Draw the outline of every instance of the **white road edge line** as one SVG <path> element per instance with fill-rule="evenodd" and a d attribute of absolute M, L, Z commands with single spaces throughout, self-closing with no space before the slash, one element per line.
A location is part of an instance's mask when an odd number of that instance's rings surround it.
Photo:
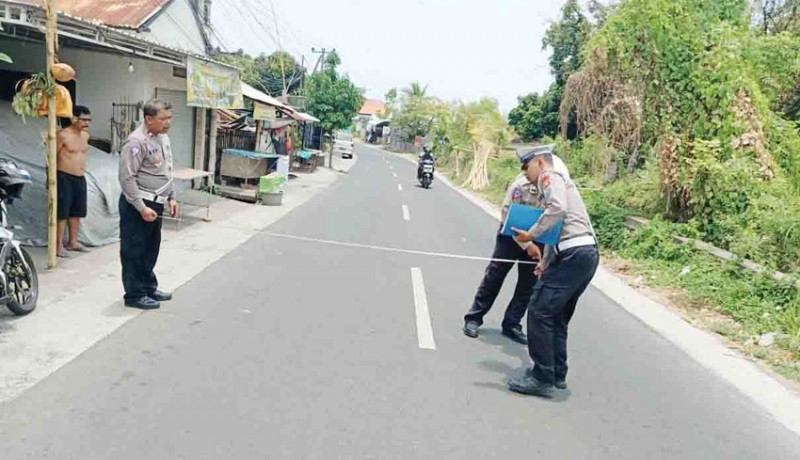
<path fill-rule="evenodd" d="M 422 272 L 420 268 L 412 267 L 411 270 L 412 284 L 414 297 L 416 320 L 416 324 L 419 348 L 423 349 L 436 350 L 435 340 L 434 340 L 429 309 L 425 289 Z"/>
<path fill-rule="evenodd" d="M 398 191 L 402 192 L 403 190 L 402 186 L 403 185 L 399 184 L 396 186 L 398 187 Z"/>
<path fill-rule="evenodd" d="M 407 205 L 403 204 L 402 207 L 403 217 L 405 221 L 410 221 L 410 214 L 409 209 Z"/>
<path fill-rule="evenodd" d="M 393 174 L 394 178 L 398 178 L 398 176 L 395 172 L 391 173 Z"/>

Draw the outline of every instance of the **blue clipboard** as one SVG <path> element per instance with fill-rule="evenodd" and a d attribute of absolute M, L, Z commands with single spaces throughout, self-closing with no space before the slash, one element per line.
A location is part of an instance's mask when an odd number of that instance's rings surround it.
<path fill-rule="evenodd" d="M 514 203 L 510 207 L 505 221 L 501 230 L 501 234 L 512 237 L 517 236 L 511 229 L 516 228 L 522 230 L 530 229 L 537 222 L 544 212 L 543 209 L 533 207 Z M 535 241 L 546 245 L 555 246 L 558 244 L 561 231 L 563 225 L 563 221 L 559 221 L 554 227 L 540 237 L 535 239 Z"/>

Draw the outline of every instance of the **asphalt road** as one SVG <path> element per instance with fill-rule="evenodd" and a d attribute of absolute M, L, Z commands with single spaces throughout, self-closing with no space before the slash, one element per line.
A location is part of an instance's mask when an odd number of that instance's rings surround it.
<path fill-rule="evenodd" d="M 17 399 L 0 406 L 0 459 L 379 459 L 572 458 L 778 459 L 800 457 L 800 440 L 739 393 L 596 291 L 590 290 L 581 301 L 571 329 L 569 390 L 550 401 L 511 394 L 504 383 L 528 364 L 526 349 L 500 336 L 499 323 L 515 279 L 513 272 L 479 340 L 466 338 L 461 331 L 462 319 L 482 276 L 485 262 L 386 251 L 275 237 L 274 233 L 376 246 L 476 256 L 490 256 L 497 224 L 479 209 L 439 182 L 427 191 L 416 186 L 414 165 L 384 153 L 358 146 L 360 159 L 348 176 L 184 285 L 162 310 L 140 316 Z M 412 283 L 412 268 L 425 285 Z"/>

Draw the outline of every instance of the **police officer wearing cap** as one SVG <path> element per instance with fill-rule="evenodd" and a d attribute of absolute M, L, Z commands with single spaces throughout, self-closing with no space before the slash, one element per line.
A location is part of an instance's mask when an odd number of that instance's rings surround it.
<path fill-rule="evenodd" d="M 551 397 L 555 387 L 566 389 L 568 325 L 574 313 L 579 298 L 590 284 L 599 264 L 599 257 L 594 230 L 582 199 L 574 183 L 556 170 L 552 153 L 540 152 L 530 160 L 526 172 L 528 179 L 537 184 L 545 211 L 535 225 L 528 230 L 514 229 L 517 241 L 529 245 L 528 250 L 534 259 L 542 260 L 536 269 L 539 279 L 528 306 L 527 330 L 529 335 L 529 354 L 534 364 L 524 375 L 509 382 L 509 390 L 519 393 L 543 397 Z M 559 223 L 563 222 L 558 244 L 554 247 L 547 246 L 543 257 L 538 247 L 530 243 Z"/>
<path fill-rule="evenodd" d="M 161 216 L 166 208 L 172 217 L 177 217 L 178 206 L 174 198 L 172 170 L 173 160 L 168 132 L 173 118 L 172 107 L 167 101 L 151 100 L 143 106 L 144 123 L 129 135 L 123 144 L 119 166 L 119 179 L 122 189 L 122 195 L 119 202 L 120 222 L 120 250 L 123 283 L 125 291 L 125 306 L 149 310 L 160 308 L 160 302 L 171 300 L 172 294 L 158 290 L 158 282 L 154 272 L 160 249 L 162 222 Z"/>
<path fill-rule="evenodd" d="M 506 310 L 502 325 L 502 334 L 514 341 L 526 345 L 528 340 L 522 329 L 521 322 L 525 314 L 532 291 L 536 281 L 534 261 L 526 251 L 529 244 L 518 243 L 511 237 L 502 234 L 498 231 L 492 259 L 499 259 L 491 261 L 487 267 L 471 308 L 465 316 L 463 331 L 468 337 L 477 338 L 485 315 L 490 311 L 501 289 L 505 278 L 515 263 L 506 261 L 517 261 L 518 277 L 514 294 Z M 504 221 L 512 203 L 540 207 L 539 193 L 535 183 L 530 182 L 523 171 L 511 184 L 506 193 L 502 210 L 502 221 Z M 535 149 L 521 150 L 517 152 L 524 171 L 536 152 L 543 151 L 551 151 L 549 146 Z"/>

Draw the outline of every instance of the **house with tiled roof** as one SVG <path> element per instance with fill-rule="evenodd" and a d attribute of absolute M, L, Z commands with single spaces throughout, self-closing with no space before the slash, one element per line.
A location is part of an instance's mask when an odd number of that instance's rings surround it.
<path fill-rule="evenodd" d="M 365 100 L 362 106 L 354 120 L 356 126 L 356 130 L 363 136 L 368 131 L 374 128 L 381 123 L 387 124 L 387 109 L 383 101 L 379 99 L 365 99 Z"/>

